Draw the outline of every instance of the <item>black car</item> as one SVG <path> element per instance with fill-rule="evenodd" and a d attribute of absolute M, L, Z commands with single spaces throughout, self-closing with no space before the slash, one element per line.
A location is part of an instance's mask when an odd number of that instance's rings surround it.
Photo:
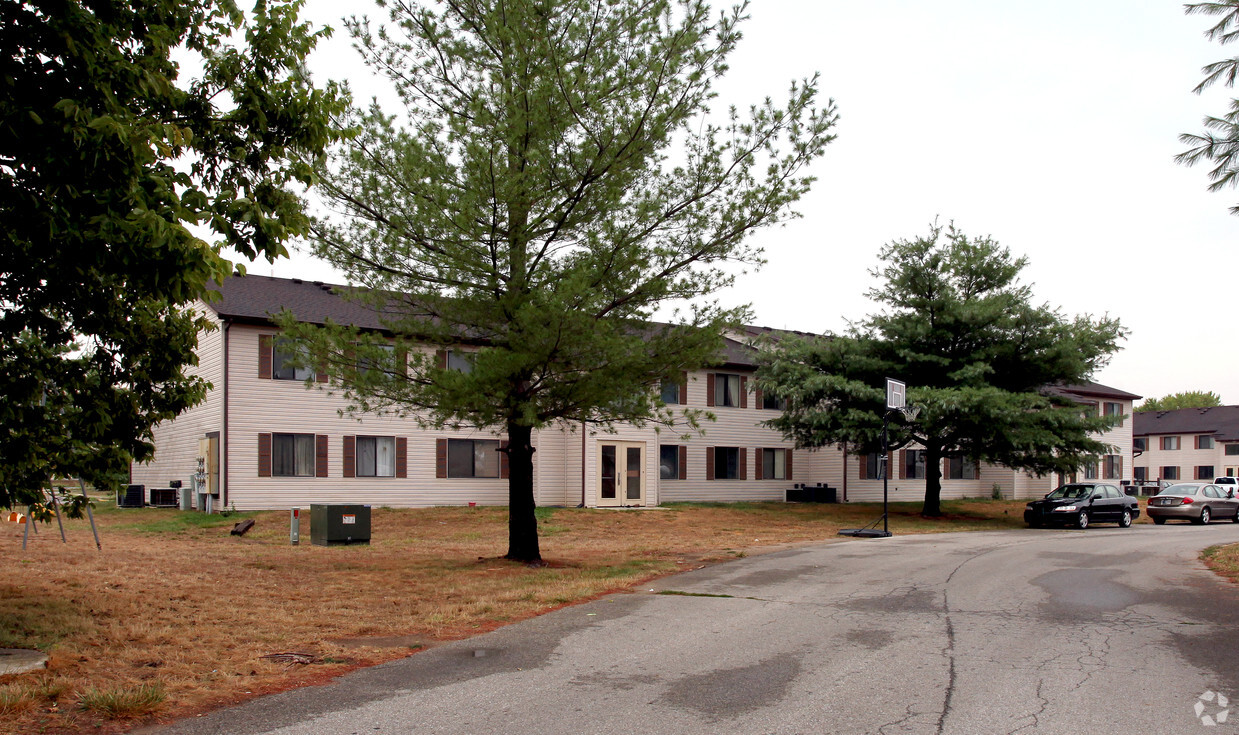
<path fill-rule="evenodd" d="M 1074 483 L 1061 486 L 1038 501 L 1026 504 L 1024 519 L 1031 528 L 1049 525 L 1070 525 L 1083 529 L 1092 523 L 1105 522 L 1117 523 L 1120 527 L 1127 528 L 1140 513 L 1137 498 L 1128 496 L 1113 485 L 1097 483 Z"/>

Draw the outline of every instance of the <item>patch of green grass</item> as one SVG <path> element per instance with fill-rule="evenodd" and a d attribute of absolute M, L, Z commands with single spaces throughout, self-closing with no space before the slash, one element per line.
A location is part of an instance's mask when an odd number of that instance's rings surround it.
<path fill-rule="evenodd" d="M 154 712 L 166 700 L 166 694 L 162 683 L 156 682 L 149 684 L 142 684 L 135 687 L 118 687 L 106 689 L 89 687 L 80 694 L 79 705 L 84 709 L 114 719 L 138 717 Z"/>
<path fill-rule="evenodd" d="M 237 523 L 254 515 L 253 513 L 234 513 L 227 517 L 195 511 L 182 511 L 170 509 L 125 509 L 120 512 L 125 521 L 114 525 L 113 528 L 133 531 L 140 533 L 153 535 L 183 533 L 193 530 L 212 529 L 233 526 Z"/>
<path fill-rule="evenodd" d="M 89 621 L 71 600 L 54 597 L 40 597 L 18 587 L 0 586 L 0 648 L 26 648 L 48 651 L 59 641 L 77 636 Z"/>

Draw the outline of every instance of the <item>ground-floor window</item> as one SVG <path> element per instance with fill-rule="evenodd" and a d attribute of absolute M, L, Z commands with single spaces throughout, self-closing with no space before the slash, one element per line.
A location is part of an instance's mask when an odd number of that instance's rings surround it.
<path fill-rule="evenodd" d="M 272 475 L 279 477 L 315 477 L 315 434 L 288 434 L 274 433 L 272 437 Z"/>
<path fill-rule="evenodd" d="M 926 476 L 926 454 L 925 450 L 905 450 L 904 457 L 903 477 L 907 479 L 924 479 Z"/>
<path fill-rule="evenodd" d="M 761 461 L 762 479 L 771 479 L 782 480 L 787 479 L 787 449 L 761 449 Z"/>
<path fill-rule="evenodd" d="M 447 444 L 447 477 L 452 478 L 500 478 L 499 440 L 448 439 Z"/>
<path fill-rule="evenodd" d="M 1137 481 L 1147 481 L 1147 468 L 1143 467 L 1133 467 L 1134 479 Z"/>
<path fill-rule="evenodd" d="M 977 478 L 977 467 L 975 462 L 967 457 L 957 456 L 952 456 L 948 458 L 948 479 L 967 479 L 971 480 Z"/>
<path fill-rule="evenodd" d="M 1211 480 L 1215 477 L 1214 470 L 1214 466 L 1195 466 L 1195 479 L 1200 480 Z"/>
<path fill-rule="evenodd" d="M 713 469 L 714 479 L 741 479 L 740 468 L 741 449 L 736 447 L 715 447 L 713 453 Z"/>
<path fill-rule="evenodd" d="M 359 436 L 356 439 L 356 473 L 358 477 L 394 477 L 396 473 L 396 444 L 395 437 Z"/>
<path fill-rule="evenodd" d="M 1098 471 L 1097 463 L 1093 462 L 1084 464 L 1083 469 L 1083 475 L 1086 480 L 1098 479 Z"/>
<path fill-rule="evenodd" d="M 1103 460 L 1103 479 L 1121 479 L 1122 475 L 1122 457 L 1119 455 L 1106 455 Z"/>
<path fill-rule="evenodd" d="M 1163 480 L 1179 480 L 1179 466 L 1164 466 L 1160 468 L 1160 475 Z"/>
<path fill-rule="evenodd" d="M 686 452 L 686 447 L 677 445 L 660 445 L 660 479 L 667 480 L 685 479 L 683 473 L 685 469 L 683 459 Z"/>

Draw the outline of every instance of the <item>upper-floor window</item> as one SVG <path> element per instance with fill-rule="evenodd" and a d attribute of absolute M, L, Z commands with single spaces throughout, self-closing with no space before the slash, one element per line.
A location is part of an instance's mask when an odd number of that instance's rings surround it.
<path fill-rule="evenodd" d="M 472 353 L 453 349 L 446 351 L 445 364 L 446 369 L 468 374 L 472 372 L 474 365 L 474 358 Z"/>
<path fill-rule="evenodd" d="M 388 344 L 382 344 L 378 345 L 372 345 L 367 348 L 376 350 L 378 354 L 359 355 L 356 361 L 356 366 L 358 371 L 364 373 L 381 369 L 392 362 L 392 357 L 394 354 L 394 345 Z"/>
<path fill-rule="evenodd" d="M 1180 449 L 1180 436 L 1163 436 L 1161 439 L 1161 450 L 1176 450 Z"/>
<path fill-rule="evenodd" d="M 315 371 L 308 365 L 308 355 L 305 349 L 294 342 L 283 338 L 276 338 L 273 344 L 272 375 L 273 379 L 305 381 L 315 376 Z"/>
<path fill-rule="evenodd" d="M 1147 450 L 1148 446 L 1148 439 L 1143 437 L 1138 437 L 1133 439 L 1133 450 L 1142 452 Z"/>
<path fill-rule="evenodd" d="M 1104 402 L 1104 416 L 1123 416 L 1122 404 L 1118 402 Z"/>
<path fill-rule="evenodd" d="M 680 384 L 672 381 L 665 381 L 661 383 L 660 393 L 660 397 L 663 403 L 670 405 L 680 404 Z"/>
<path fill-rule="evenodd" d="M 741 407 L 741 375 L 735 374 L 717 373 L 714 377 L 714 406 L 720 406 Z"/>
<path fill-rule="evenodd" d="M 1239 443 L 1229 443 L 1225 445 L 1225 449 L 1224 451 L 1225 455 L 1232 456 L 1239 455 Z"/>
<path fill-rule="evenodd" d="M 1214 437 L 1207 435 L 1196 435 L 1196 449 L 1214 449 Z"/>
<path fill-rule="evenodd" d="M 774 410 L 785 410 L 786 406 L 786 400 L 770 394 L 764 394 L 762 397 L 762 402 L 761 406 L 763 409 Z"/>

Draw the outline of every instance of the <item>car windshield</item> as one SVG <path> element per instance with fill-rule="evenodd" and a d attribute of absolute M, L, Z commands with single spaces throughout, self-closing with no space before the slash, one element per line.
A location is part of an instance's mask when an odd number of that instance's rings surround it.
<path fill-rule="evenodd" d="M 1197 494 L 1201 486 L 1193 484 L 1175 484 L 1167 487 L 1161 490 L 1157 495 L 1193 495 Z"/>
<path fill-rule="evenodd" d="M 1052 499 L 1061 499 L 1084 498 L 1088 497 L 1092 494 L 1093 486 L 1089 485 L 1065 485 L 1056 489 L 1045 497 Z"/>

